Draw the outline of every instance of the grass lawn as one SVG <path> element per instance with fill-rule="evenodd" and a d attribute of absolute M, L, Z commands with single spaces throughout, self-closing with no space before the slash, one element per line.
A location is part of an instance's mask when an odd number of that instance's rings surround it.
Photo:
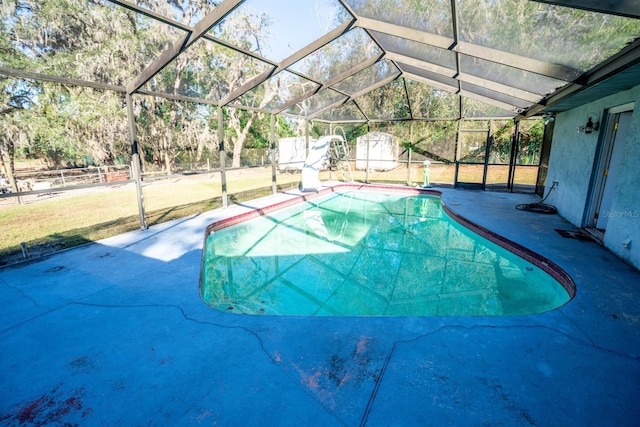
<path fill-rule="evenodd" d="M 24 241 L 31 258 L 141 228 L 135 185 L 131 183 L 117 186 L 86 189 L 25 197 L 24 204 L 18 204 L 14 197 L 12 205 L 6 202 L 0 207 L 0 222 L 2 229 L 0 236 L 0 266 L 23 260 L 20 243 Z M 212 174 L 184 176 L 146 182 L 142 185 L 147 225 L 152 225 L 201 213 L 222 206 L 221 196 L 220 173 Z M 254 198 L 271 194 L 271 168 L 260 168 L 255 170 L 229 171 L 227 175 L 227 186 L 230 203 Z M 285 188 L 297 187 L 299 175 L 278 175 L 277 184 Z"/>
<path fill-rule="evenodd" d="M 0 222 L 2 229 L 0 236 L 0 266 L 24 260 L 20 244 L 24 241 L 31 257 L 36 257 L 67 248 L 94 241 L 140 228 L 137 194 L 134 183 L 62 192 L 39 195 L 24 196 L 24 204 L 18 204 L 15 198 L 0 200 Z M 201 213 L 221 206 L 221 191 L 220 172 L 206 174 L 188 175 L 143 182 L 143 195 L 147 225 L 152 225 Z M 227 170 L 227 192 L 230 204 L 271 194 L 271 167 Z M 409 172 L 404 164 L 390 171 L 369 171 L 368 182 L 394 182 L 403 184 L 410 180 L 416 186 L 423 182 L 423 167 L 416 165 Z M 452 183 L 455 169 L 453 165 L 438 165 L 430 167 L 430 183 Z M 471 165 L 459 170 L 459 180 L 469 182 L 482 181 L 482 165 Z M 297 188 L 302 174 L 284 174 L 277 174 L 277 183 L 280 189 Z M 488 175 L 488 183 L 506 183 L 508 166 L 491 166 Z M 534 183 L 538 168 L 521 168 L 516 171 L 516 183 Z M 321 180 L 342 180 L 342 175 L 338 172 L 323 171 L 320 176 Z M 353 176 L 356 182 L 365 182 L 367 175 L 365 171 L 354 171 Z"/>

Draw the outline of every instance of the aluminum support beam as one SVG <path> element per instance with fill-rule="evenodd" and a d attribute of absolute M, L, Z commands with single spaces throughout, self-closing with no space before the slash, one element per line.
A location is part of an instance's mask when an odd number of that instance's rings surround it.
<path fill-rule="evenodd" d="M 493 105 L 507 111 L 513 112 L 515 116 L 518 112 L 517 109 L 518 107 L 490 98 L 465 90 L 460 90 L 460 96 L 473 99 L 488 104 Z"/>
<path fill-rule="evenodd" d="M 402 78 L 402 84 L 407 102 L 407 106 L 409 111 L 409 119 L 413 119 L 414 116 L 413 111 L 413 106 L 411 100 L 411 99 L 405 78 Z"/>
<path fill-rule="evenodd" d="M 293 106 L 318 93 L 322 86 L 317 87 L 312 89 L 294 98 L 278 107 L 273 113 L 278 114 Z"/>
<path fill-rule="evenodd" d="M 412 154 L 414 142 L 413 141 L 413 122 L 410 122 L 409 143 L 408 151 L 407 156 L 407 179 L 406 181 L 408 186 L 413 186 L 413 184 L 411 178 L 411 172 Z"/>
<path fill-rule="evenodd" d="M 369 18 L 358 17 L 354 26 L 360 27 L 366 30 L 371 30 L 395 36 L 446 49 L 450 49 L 454 44 L 454 39 L 414 29 L 407 27 Z"/>
<path fill-rule="evenodd" d="M 224 128 L 223 107 L 219 105 L 217 109 L 218 123 L 218 130 L 219 152 L 219 157 L 221 177 L 222 204 L 223 208 L 227 208 L 228 206 L 227 188 L 226 175 L 226 155 L 224 141 Z"/>
<path fill-rule="evenodd" d="M 278 66 L 264 72 L 246 82 L 233 91 L 220 101 L 221 105 L 226 106 L 247 92 L 253 89 L 275 74 L 281 71 L 310 54 L 328 44 L 346 32 L 351 28 L 353 21 L 349 21 L 340 26 L 283 60 Z"/>
<path fill-rule="evenodd" d="M 372 30 L 441 48 L 451 50 L 458 53 L 476 57 L 509 66 L 566 81 L 572 81 L 581 75 L 582 71 L 561 65 L 546 62 L 498 50 L 466 42 L 461 42 L 454 39 L 433 34 L 367 18 L 358 18 L 355 25 L 367 29 Z"/>
<path fill-rule="evenodd" d="M 369 59 L 351 68 L 340 73 L 324 83 L 322 87 L 329 87 L 334 85 L 344 80 L 373 65 L 381 59 L 382 55 Z M 400 74 L 398 71 L 398 75 Z"/>
<path fill-rule="evenodd" d="M 140 165 L 141 165 L 138 151 L 137 136 L 135 117 L 133 106 L 133 102 L 131 94 L 126 94 L 125 96 L 127 111 L 128 123 L 132 156 L 132 172 L 136 185 L 136 189 L 139 211 L 140 229 L 144 230 L 148 228 L 146 219 L 143 194 L 142 189 Z"/>
<path fill-rule="evenodd" d="M 270 152 L 272 172 L 272 194 L 278 194 L 277 183 L 277 178 L 276 155 L 276 150 L 275 125 L 275 115 L 271 113 L 270 118 Z"/>
<path fill-rule="evenodd" d="M 127 87 L 127 93 L 134 93 L 165 67 L 182 52 L 183 52 L 200 38 L 215 25 L 223 19 L 239 5 L 244 0 L 225 0 L 196 24 L 192 32 L 189 32 L 178 39 L 170 48 L 165 51 L 147 66 Z"/>
<path fill-rule="evenodd" d="M 152 91 L 144 89 L 141 89 L 135 92 L 137 94 L 158 97 L 165 99 L 175 100 L 178 101 L 191 102 L 201 104 L 217 106 L 218 102 L 216 101 L 208 100 L 200 98 L 196 98 L 182 95 L 166 94 L 168 93 Z"/>
<path fill-rule="evenodd" d="M 193 32 L 195 29 L 187 25 L 133 4 L 127 1 L 117 0 L 110 0 L 111 2 L 143 15 L 172 27 L 188 32 Z M 228 42 L 215 37 L 208 33 L 206 33 L 201 37 L 207 40 L 224 46 L 248 56 L 268 63 L 275 66 L 276 64 L 270 60 L 254 52 L 235 46 Z"/>
<path fill-rule="evenodd" d="M 422 60 L 401 54 L 393 52 L 387 52 L 384 57 L 397 63 L 403 64 L 411 66 L 448 77 L 453 78 L 457 75 L 457 71 L 452 69 L 448 68 Z"/>
<path fill-rule="evenodd" d="M 456 94 L 460 91 L 459 87 L 449 85 L 433 80 L 411 73 L 403 72 L 402 76 L 408 79 L 412 80 L 432 86 L 435 88 L 447 91 Z"/>
<path fill-rule="evenodd" d="M 234 90 L 224 98 L 220 101 L 220 105 L 226 106 L 249 91 L 253 89 L 261 84 L 274 74 L 276 67 L 273 67 L 251 78 L 244 83 L 239 87 Z"/>
<path fill-rule="evenodd" d="M 110 2 L 132 11 L 143 15 L 148 17 L 152 19 L 177 28 L 180 28 L 187 31 L 191 30 L 188 26 L 157 13 L 139 6 L 128 1 L 118 0 L 109 0 Z"/>
<path fill-rule="evenodd" d="M 375 64 L 380 58 L 380 57 L 370 59 L 359 64 L 352 68 L 341 73 L 325 83 L 325 84 L 308 91 L 301 95 L 287 102 L 279 107 L 274 113 L 278 114 L 279 113 L 294 105 L 295 105 L 316 94 L 325 88 L 333 85 L 352 76 L 357 73 Z M 362 93 L 372 90 L 380 86 L 376 85 L 370 87 Z M 342 94 L 348 97 L 349 94 L 333 89 Z M 399 76 L 400 72 L 393 77 L 392 81 Z"/>
<path fill-rule="evenodd" d="M 458 14 L 456 5 L 457 0 L 450 0 L 450 4 L 452 15 L 452 27 L 454 39 L 454 44 L 450 47 L 453 48 L 458 45 L 459 41 Z M 461 72 L 461 56 L 459 52 L 455 52 L 455 60 L 456 74 L 456 79 Z M 462 89 L 462 84 L 458 78 L 457 85 L 459 90 L 458 94 Z M 462 118 L 462 113 L 461 104 L 459 114 Z"/>
<path fill-rule="evenodd" d="M 459 42 L 453 49 L 455 52 L 487 60 L 553 78 L 566 81 L 573 81 L 583 73 L 579 70 L 561 65 L 546 62 L 478 45 L 465 42 Z"/>
<path fill-rule="evenodd" d="M 468 74 L 464 73 L 460 73 L 458 77 L 459 80 L 497 92 L 504 94 L 532 103 L 536 103 L 541 100 L 542 96 L 540 95 L 489 80 Z"/>
<path fill-rule="evenodd" d="M 306 117 L 308 121 L 309 120 L 313 120 L 316 117 L 333 108 L 339 107 L 340 106 L 344 104 L 348 101 L 348 98 L 343 98 L 345 99 L 341 99 L 318 110 Z"/>
<path fill-rule="evenodd" d="M 537 2 L 578 9 L 622 16 L 634 18 L 640 18 L 640 0 L 531 0 Z"/>
<path fill-rule="evenodd" d="M 277 72 L 289 67 L 303 58 L 320 49 L 350 30 L 356 20 L 350 20 L 345 22 L 328 33 L 281 61 L 276 71 Z"/>
<path fill-rule="evenodd" d="M 396 80 L 399 77 L 396 75 L 389 77 L 374 84 L 366 88 L 352 94 L 347 101 L 355 99 L 365 94 L 377 89 L 390 83 Z"/>
<path fill-rule="evenodd" d="M 123 86 L 113 85 L 96 82 L 92 82 L 83 80 L 51 75 L 20 70 L 2 67 L 0 67 L 0 75 L 6 75 L 11 77 L 35 80 L 38 81 L 42 81 L 75 86 L 87 87 L 102 90 L 107 90 L 125 93 L 127 89 Z"/>
<path fill-rule="evenodd" d="M 544 99 L 543 105 L 535 105 L 529 108 L 523 115 L 525 117 L 530 117 L 540 113 L 546 108 L 554 105 L 574 94 L 587 89 L 626 69 L 636 65 L 640 63 L 640 38 L 601 65 L 584 74 L 580 79 L 579 83 L 572 83 L 558 90 Z"/>

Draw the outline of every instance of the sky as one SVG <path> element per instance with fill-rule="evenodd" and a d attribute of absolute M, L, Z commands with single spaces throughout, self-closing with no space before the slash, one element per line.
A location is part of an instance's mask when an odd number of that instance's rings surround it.
<path fill-rule="evenodd" d="M 337 1 L 317 0 L 247 0 L 240 8 L 249 8 L 259 12 L 264 12 L 271 16 L 274 22 L 270 30 L 272 35 L 269 45 L 272 55 L 267 55 L 271 60 L 280 61 L 328 32 L 337 26 L 334 22 L 336 8 L 342 8 Z"/>

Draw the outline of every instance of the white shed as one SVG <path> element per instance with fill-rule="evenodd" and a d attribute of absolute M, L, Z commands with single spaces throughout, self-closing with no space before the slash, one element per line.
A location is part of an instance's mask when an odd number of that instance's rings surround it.
<path fill-rule="evenodd" d="M 371 132 L 357 138 L 356 155 L 356 169 L 362 170 L 367 168 L 367 151 L 369 148 L 368 165 L 369 169 L 384 170 L 390 170 L 398 166 L 399 146 L 393 139 L 391 134 L 379 132 Z"/>

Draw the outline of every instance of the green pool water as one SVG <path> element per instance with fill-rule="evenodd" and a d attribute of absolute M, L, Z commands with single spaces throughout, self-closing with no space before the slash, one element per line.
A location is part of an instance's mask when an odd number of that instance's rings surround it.
<path fill-rule="evenodd" d="M 411 195 L 353 190 L 324 196 L 213 232 L 206 237 L 201 278 L 201 297 L 209 306 L 222 311 L 240 314 L 284 315 L 361 316 L 383 315 L 402 316 L 493 316 L 540 313 L 559 307 L 569 300 L 569 294 L 561 284 L 543 270 L 455 222 L 442 209 L 439 196 Z"/>

